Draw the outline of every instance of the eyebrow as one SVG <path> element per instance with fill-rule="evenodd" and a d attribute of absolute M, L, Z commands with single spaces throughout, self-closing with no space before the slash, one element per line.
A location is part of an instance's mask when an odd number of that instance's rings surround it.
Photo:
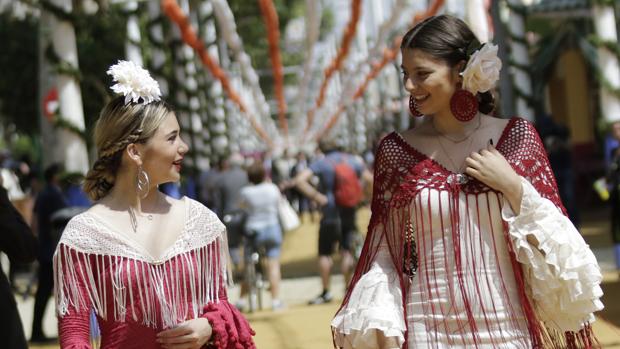
<path fill-rule="evenodd" d="M 416 66 L 418 67 L 414 67 L 413 70 L 416 71 L 422 70 L 427 71 L 431 70 L 432 69 L 426 66 Z M 400 65 L 400 67 L 402 70 L 406 70 L 408 68 L 404 67 L 406 66 Z"/>
<path fill-rule="evenodd" d="M 179 132 L 179 130 L 174 130 L 170 132 L 165 136 L 167 137 L 178 134 Z"/>

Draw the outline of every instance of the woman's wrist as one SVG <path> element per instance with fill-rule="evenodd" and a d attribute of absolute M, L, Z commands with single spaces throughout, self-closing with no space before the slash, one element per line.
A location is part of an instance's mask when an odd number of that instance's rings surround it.
<path fill-rule="evenodd" d="M 517 216 L 520 212 L 520 209 L 523 192 L 521 181 L 521 177 L 515 174 L 513 178 L 509 180 L 502 193 L 506 198 L 510 204 L 513 211 Z"/>

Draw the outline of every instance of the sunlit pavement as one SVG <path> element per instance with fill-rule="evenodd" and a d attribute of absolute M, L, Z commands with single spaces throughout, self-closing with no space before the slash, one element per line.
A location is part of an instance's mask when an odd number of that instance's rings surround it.
<path fill-rule="evenodd" d="M 339 275 L 333 277 L 331 290 L 336 300 L 327 304 L 310 306 L 306 305 L 307 301 L 317 295 L 321 290 L 320 282 L 316 274 L 316 258 L 318 227 L 318 219 L 313 222 L 306 215 L 303 225 L 297 230 L 286 234 L 283 248 L 282 269 L 284 280 L 281 287 L 282 299 L 286 305 L 285 309 L 275 312 L 271 312 L 269 295 L 265 294 L 265 309 L 251 314 L 246 314 L 257 334 L 255 338 L 258 349 L 289 349 L 332 348 L 332 343 L 329 324 L 342 298 L 344 289 L 343 278 Z M 610 243 L 608 216 L 605 211 L 597 211 L 584 216 L 581 231 L 595 253 L 604 272 L 604 282 L 603 287 L 605 294 L 603 301 L 606 307 L 599 315 L 593 327 L 596 335 L 604 348 L 620 348 L 620 302 L 616 299 L 620 291 L 620 281 L 613 265 L 613 254 Z M 30 297 L 26 300 L 18 299 L 19 306 L 26 333 L 29 336 L 34 298 Z M 51 300 L 45 320 L 44 330 L 49 337 L 57 335 L 56 325 Z M 361 209 L 358 219 L 359 228 L 366 228 L 369 217 L 369 210 Z M 238 297 L 238 287 L 234 287 L 230 292 L 230 298 L 233 303 Z M 34 346 L 30 348 L 58 348 L 58 345 Z M 338 270 L 336 261 L 334 270 Z"/>

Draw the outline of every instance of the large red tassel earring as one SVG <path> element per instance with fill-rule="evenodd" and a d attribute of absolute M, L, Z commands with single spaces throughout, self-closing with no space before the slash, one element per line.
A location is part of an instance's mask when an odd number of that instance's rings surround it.
<path fill-rule="evenodd" d="M 478 101 L 475 95 L 468 91 L 463 89 L 458 89 L 451 98 L 450 103 L 450 108 L 452 112 L 456 119 L 462 122 L 466 122 L 471 120 L 477 115 L 478 111 Z"/>
<path fill-rule="evenodd" d="M 415 117 L 420 117 L 424 115 L 418 111 L 417 107 L 414 97 L 411 95 L 410 94 L 409 103 L 409 109 L 411 114 Z"/>

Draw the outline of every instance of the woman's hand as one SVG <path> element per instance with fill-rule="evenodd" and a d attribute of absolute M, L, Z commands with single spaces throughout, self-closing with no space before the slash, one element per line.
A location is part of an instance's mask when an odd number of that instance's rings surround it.
<path fill-rule="evenodd" d="M 198 318 L 183 322 L 176 327 L 172 329 L 160 332 L 157 336 L 157 342 L 161 344 L 162 348 L 169 349 L 198 349 L 205 345 L 211 337 L 212 333 L 212 328 L 208 320 L 204 318 Z"/>
<path fill-rule="evenodd" d="M 522 195 L 521 179 L 508 162 L 493 145 L 489 145 L 486 149 L 483 149 L 479 152 L 475 152 L 465 159 L 466 168 L 465 173 L 477 179 L 493 189 L 501 192 L 509 202 L 515 214 L 519 215 Z"/>

